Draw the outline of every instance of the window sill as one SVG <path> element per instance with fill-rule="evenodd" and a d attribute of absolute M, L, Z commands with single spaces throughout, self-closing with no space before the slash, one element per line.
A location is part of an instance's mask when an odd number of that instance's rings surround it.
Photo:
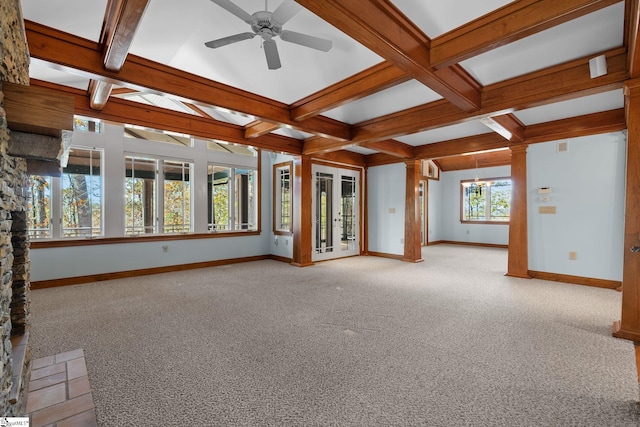
<path fill-rule="evenodd" d="M 460 220 L 461 224 L 475 224 L 494 225 L 509 225 L 510 221 L 470 221 Z"/>
<path fill-rule="evenodd" d="M 70 239 L 60 240 L 33 240 L 29 243 L 31 249 L 57 248 L 62 247 L 85 246 L 115 244 L 123 244 L 164 241 L 187 240 L 253 236 L 257 236 L 262 233 L 258 231 L 211 232 L 210 233 L 188 234 L 143 235 L 131 236 L 125 237 L 103 238 Z"/>

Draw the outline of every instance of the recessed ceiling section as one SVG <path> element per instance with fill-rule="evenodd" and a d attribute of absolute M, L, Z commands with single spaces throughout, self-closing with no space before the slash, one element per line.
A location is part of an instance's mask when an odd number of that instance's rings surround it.
<path fill-rule="evenodd" d="M 42 0 L 20 0 L 23 16 L 25 19 L 72 34 L 98 43 L 106 9 L 107 0 L 47 0 L 43 2 Z"/>
<path fill-rule="evenodd" d="M 619 2 L 613 5 L 579 18 L 541 32 L 461 62 L 462 66 L 484 86 L 552 66 L 621 46 L 623 42 L 624 12 L 624 2 Z"/>
<path fill-rule="evenodd" d="M 460 2 L 455 1 L 433 0 L 424 0 L 420 1 L 412 0 L 393 0 L 394 5 L 399 9 L 420 28 L 428 36 L 432 39 L 497 9 L 510 3 L 512 0 L 487 0 L 466 2 L 462 8 Z"/>
<path fill-rule="evenodd" d="M 251 32 L 249 25 L 212 2 L 200 0 L 183 0 L 179 2 L 161 0 L 150 2 L 130 51 L 137 55 L 284 103 L 290 104 L 380 62 L 381 58 L 304 8 L 285 24 L 286 29 L 330 40 L 334 45 L 328 53 L 283 41 L 278 37 L 274 38 L 282 65 L 278 70 L 268 70 L 261 37 L 257 37 L 213 49 L 206 47 L 204 43 L 240 33 Z M 265 3 L 252 0 L 234 0 L 235 4 L 250 14 L 263 9 Z M 268 6 L 271 12 L 280 5 L 281 1 L 271 1 Z M 176 15 L 183 24 L 175 25 Z"/>
<path fill-rule="evenodd" d="M 397 140 L 409 145 L 416 146 L 455 139 L 484 134 L 492 132 L 490 129 L 479 121 L 474 120 L 471 121 L 418 133 L 395 138 Z"/>
<path fill-rule="evenodd" d="M 434 101 L 442 98 L 441 96 L 423 84 L 415 80 L 411 80 L 402 84 L 398 85 L 348 104 L 331 110 L 324 113 L 328 117 L 351 124 L 354 124 L 374 118 Z"/>
<path fill-rule="evenodd" d="M 35 79 L 83 90 L 88 90 L 90 79 L 79 75 L 59 70 L 47 62 L 39 60 L 35 58 L 31 58 L 29 68 L 29 75 L 30 79 Z"/>
<path fill-rule="evenodd" d="M 525 125 L 529 125 L 541 123 L 605 111 L 624 108 L 624 97 L 622 89 L 602 93 L 580 98 L 546 105 L 519 111 L 514 113 Z"/>

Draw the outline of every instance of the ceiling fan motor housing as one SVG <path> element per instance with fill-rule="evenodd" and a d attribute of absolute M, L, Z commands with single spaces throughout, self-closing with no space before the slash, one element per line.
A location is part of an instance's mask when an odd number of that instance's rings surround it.
<path fill-rule="evenodd" d="M 254 32 L 258 35 L 264 37 L 271 38 L 279 35 L 282 29 L 282 26 L 276 24 L 271 20 L 272 12 L 264 11 L 259 11 L 252 14 L 253 20 L 251 27 Z"/>

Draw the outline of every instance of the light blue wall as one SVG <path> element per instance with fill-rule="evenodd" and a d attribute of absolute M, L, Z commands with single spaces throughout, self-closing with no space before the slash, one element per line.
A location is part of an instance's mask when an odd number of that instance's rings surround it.
<path fill-rule="evenodd" d="M 622 279 L 623 251 L 626 140 L 622 132 L 610 134 L 598 135 L 568 140 L 569 148 L 567 152 L 556 152 L 556 142 L 530 145 L 527 151 L 529 251 L 529 269 L 538 271 L 618 281 Z M 538 191 L 539 187 L 550 187 L 549 202 L 540 202 Z M 539 214 L 539 206 L 556 206 L 556 214 Z M 569 251 L 577 252 L 577 260 L 569 260 Z"/>
<path fill-rule="evenodd" d="M 369 251 L 388 254 L 403 255 L 404 251 L 404 235 L 406 168 L 404 163 L 394 164 L 368 168 L 368 217 L 369 221 L 368 234 L 369 239 L 368 246 Z"/>
<path fill-rule="evenodd" d="M 443 240 L 442 233 L 442 210 L 441 201 L 443 196 L 442 191 L 443 185 L 441 180 L 428 180 L 428 242 L 435 242 Z"/>

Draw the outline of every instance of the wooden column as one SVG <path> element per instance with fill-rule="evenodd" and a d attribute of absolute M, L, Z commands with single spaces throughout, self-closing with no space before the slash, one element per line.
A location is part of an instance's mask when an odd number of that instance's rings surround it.
<path fill-rule="evenodd" d="M 313 248 L 312 237 L 312 175 L 311 158 L 308 156 L 298 156 L 294 159 L 293 204 L 293 257 L 292 264 L 301 267 L 312 265 L 312 252 Z"/>
<path fill-rule="evenodd" d="M 526 278 L 530 278 L 528 271 L 528 240 L 527 217 L 527 190 L 526 175 L 527 171 L 526 156 L 527 145 L 517 145 L 511 147 L 511 166 L 512 198 L 510 208 L 508 263 L 508 269 L 506 275 L 515 277 Z"/>
<path fill-rule="evenodd" d="M 404 250 L 403 261 L 410 262 L 419 262 L 423 261 L 421 254 L 420 223 L 419 189 L 421 173 L 421 160 L 411 160 L 405 162 L 406 166 L 406 186 L 405 209 L 405 219 Z"/>
<path fill-rule="evenodd" d="M 613 336 L 640 342 L 640 252 L 632 252 L 631 248 L 640 248 L 640 79 L 635 79 L 626 82 L 624 86 L 626 119 L 627 123 L 626 195 L 624 241 L 624 256 L 622 290 L 622 306 L 621 321 L 615 322 L 613 328 Z"/>

